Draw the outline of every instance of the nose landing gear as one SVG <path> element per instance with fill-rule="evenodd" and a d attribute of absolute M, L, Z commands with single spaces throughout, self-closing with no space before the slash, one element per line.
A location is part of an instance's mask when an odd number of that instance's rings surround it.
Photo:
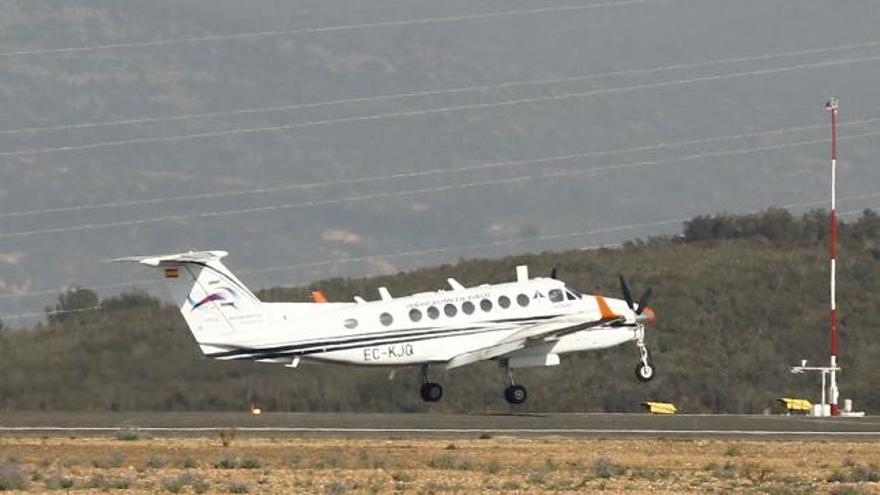
<path fill-rule="evenodd" d="M 644 325 L 639 325 L 636 330 L 636 343 L 640 356 L 640 360 L 635 369 L 635 373 L 638 380 L 642 382 L 648 382 L 654 377 L 656 369 L 651 360 L 649 352 L 645 344 L 644 337 Z"/>

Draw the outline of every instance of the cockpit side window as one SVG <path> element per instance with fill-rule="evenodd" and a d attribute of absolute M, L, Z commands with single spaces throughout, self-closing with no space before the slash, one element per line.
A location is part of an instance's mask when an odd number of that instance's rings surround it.
<path fill-rule="evenodd" d="M 561 289 L 553 289 L 549 291 L 548 296 L 551 302 L 556 303 L 562 302 L 565 298 Z"/>

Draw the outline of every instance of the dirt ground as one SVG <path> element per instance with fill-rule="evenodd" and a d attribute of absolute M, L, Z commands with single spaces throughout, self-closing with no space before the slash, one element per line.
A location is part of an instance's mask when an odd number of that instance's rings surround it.
<path fill-rule="evenodd" d="M 197 437 L 147 437 L 132 429 L 104 437 L 0 435 L 0 489 L 23 492 L 228 493 L 309 493 L 332 494 L 363 493 L 592 493 L 663 494 L 696 493 L 847 494 L 880 493 L 880 445 L 872 442 L 682 439 L 585 439 L 553 437 L 525 438 L 480 436 L 465 438 L 322 438 L 245 436 L 233 430 L 219 430 L 214 434 Z"/>

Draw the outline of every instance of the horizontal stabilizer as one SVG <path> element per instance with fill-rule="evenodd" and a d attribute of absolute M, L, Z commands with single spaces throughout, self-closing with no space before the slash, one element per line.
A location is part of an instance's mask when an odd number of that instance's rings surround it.
<path fill-rule="evenodd" d="M 228 255 L 227 251 L 189 251 L 182 253 L 161 255 L 145 256 L 132 256 L 113 259 L 110 261 L 117 262 L 134 262 L 149 266 L 159 266 L 164 263 L 184 263 L 188 262 L 197 263 L 205 263 L 211 261 L 219 260 Z"/>

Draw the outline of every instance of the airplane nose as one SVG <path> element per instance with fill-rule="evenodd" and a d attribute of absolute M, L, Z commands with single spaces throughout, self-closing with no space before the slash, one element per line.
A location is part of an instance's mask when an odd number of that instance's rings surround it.
<path fill-rule="evenodd" d="M 639 321 L 648 326 L 653 325 L 656 321 L 656 316 L 654 311 L 651 307 L 646 307 L 642 313 L 642 314 L 638 316 Z"/>

